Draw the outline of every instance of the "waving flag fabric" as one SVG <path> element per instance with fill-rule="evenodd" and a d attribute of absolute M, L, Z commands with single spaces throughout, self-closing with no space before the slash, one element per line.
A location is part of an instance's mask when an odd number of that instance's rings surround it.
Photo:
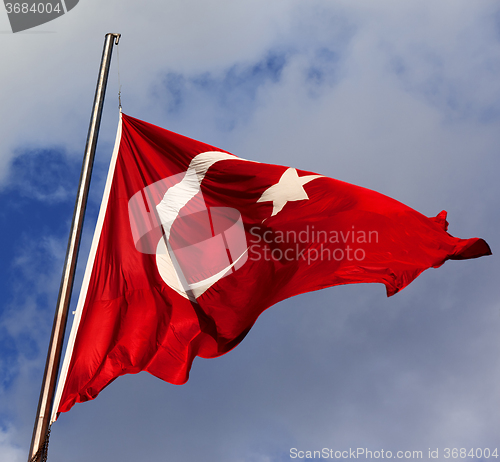
<path fill-rule="evenodd" d="M 341 284 L 378 282 L 384 284 L 389 296 L 401 290 L 426 269 L 442 265 L 446 260 L 475 258 L 492 253 L 484 239 L 457 239 L 447 232 L 446 211 L 430 219 L 395 200 L 373 191 L 302 170 L 241 159 L 221 150 L 124 115 L 121 121 L 100 214 L 57 392 L 53 419 L 61 412 L 68 411 L 75 403 L 90 400 L 118 376 L 144 370 L 173 384 L 183 384 L 187 379 L 195 356 L 210 358 L 227 353 L 242 340 L 263 311 L 281 300 L 302 293 Z"/>

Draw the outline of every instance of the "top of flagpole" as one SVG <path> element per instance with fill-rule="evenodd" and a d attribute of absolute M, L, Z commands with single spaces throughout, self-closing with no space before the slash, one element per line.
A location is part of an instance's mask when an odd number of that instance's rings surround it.
<path fill-rule="evenodd" d="M 57 375 L 59 368 L 65 331 L 76 267 L 77 259 L 89 189 L 103 106 L 112 53 L 113 43 L 117 45 L 121 36 L 119 33 L 109 33 L 105 35 L 105 39 L 93 106 L 84 155 L 82 168 L 68 244 L 54 320 L 42 384 L 28 461 L 38 462 L 42 460 L 46 451 L 46 442 L 54 397 Z"/>

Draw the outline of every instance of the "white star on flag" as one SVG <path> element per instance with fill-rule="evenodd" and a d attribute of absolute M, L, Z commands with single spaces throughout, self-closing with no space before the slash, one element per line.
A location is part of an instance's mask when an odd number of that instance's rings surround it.
<path fill-rule="evenodd" d="M 314 179 L 322 177 L 322 175 L 308 175 L 301 177 L 299 177 L 295 168 L 288 168 L 283 174 L 278 182 L 265 190 L 257 202 L 273 202 L 273 211 L 271 216 L 274 216 L 281 211 L 288 201 L 293 201 L 308 200 L 309 198 L 303 186 Z"/>

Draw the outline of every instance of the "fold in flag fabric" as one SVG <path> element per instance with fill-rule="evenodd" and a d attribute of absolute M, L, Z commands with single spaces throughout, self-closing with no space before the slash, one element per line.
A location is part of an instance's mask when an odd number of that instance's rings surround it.
<path fill-rule="evenodd" d="M 426 269 L 439 267 L 447 260 L 469 259 L 491 254 L 488 244 L 480 238 L 459 239 L 447 233 L 446 211 L 431 219 L 383 194 L 320 175 L 292 168 L 245 160 L 209 145 L 173 133 L 128 116 L 122 115 L 97 225 L 56 395 L 53 420 L 77 403 L 93 399 L 118 376 L 145 371 L 173 384 L 186 383 L 194 357 L 212 358 L 228 352 L 243 339 L 262 312 L 279 301 L 298 294 L 341 284 L 378 282 L 384 284 L 389 297 L 401 290 Z"/>

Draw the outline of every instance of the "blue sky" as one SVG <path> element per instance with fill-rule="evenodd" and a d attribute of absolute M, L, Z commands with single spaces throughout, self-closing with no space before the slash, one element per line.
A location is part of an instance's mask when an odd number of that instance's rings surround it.
<path fill-rule="evenodd" d="M 162 460 L 225 462 L 269 462 L 290 460 L 290 447 L 305 450 L 364 448 L 390 451 L 454 447 L 499 447 L 499 347 L 500 309 L 498 279 L 500 187 L 497 177 L 500 170 L 500 9 L 496 1 L 447 1 L 276 0 L 135 2 L 82 0 L 69 14 L 25 33 L 11 34 L 6 13 L 0 15 L 0 92 L 0 233 L 0 459 L 11 462 L 26 461 L 36 409 L 105 32 L 121 32 L 122 40 L 114 52 L 73 299 L 77 295 L 99 205 L 118 120 L 117 97 L 120 82 L 125 113 L 227 150 L 244 158 L 296 167 L 371 188 L 401 201 L 431 217 L 446 208 L 451 235 L 486 238 L 494 256 L 460 263 L 452 260 L 439 269 L 427 271 L 403 291 L 388 300 L 382 285 L 336 287 L 287 300 L 266 311 L 239 347 L 221 358 L 195 361 L 189 382 L 182 386 L 169 385 L 145 373 L 119 378 L 91 402 L 76 406 L 54 424 L 48 459 L 57 461 Z"/>

